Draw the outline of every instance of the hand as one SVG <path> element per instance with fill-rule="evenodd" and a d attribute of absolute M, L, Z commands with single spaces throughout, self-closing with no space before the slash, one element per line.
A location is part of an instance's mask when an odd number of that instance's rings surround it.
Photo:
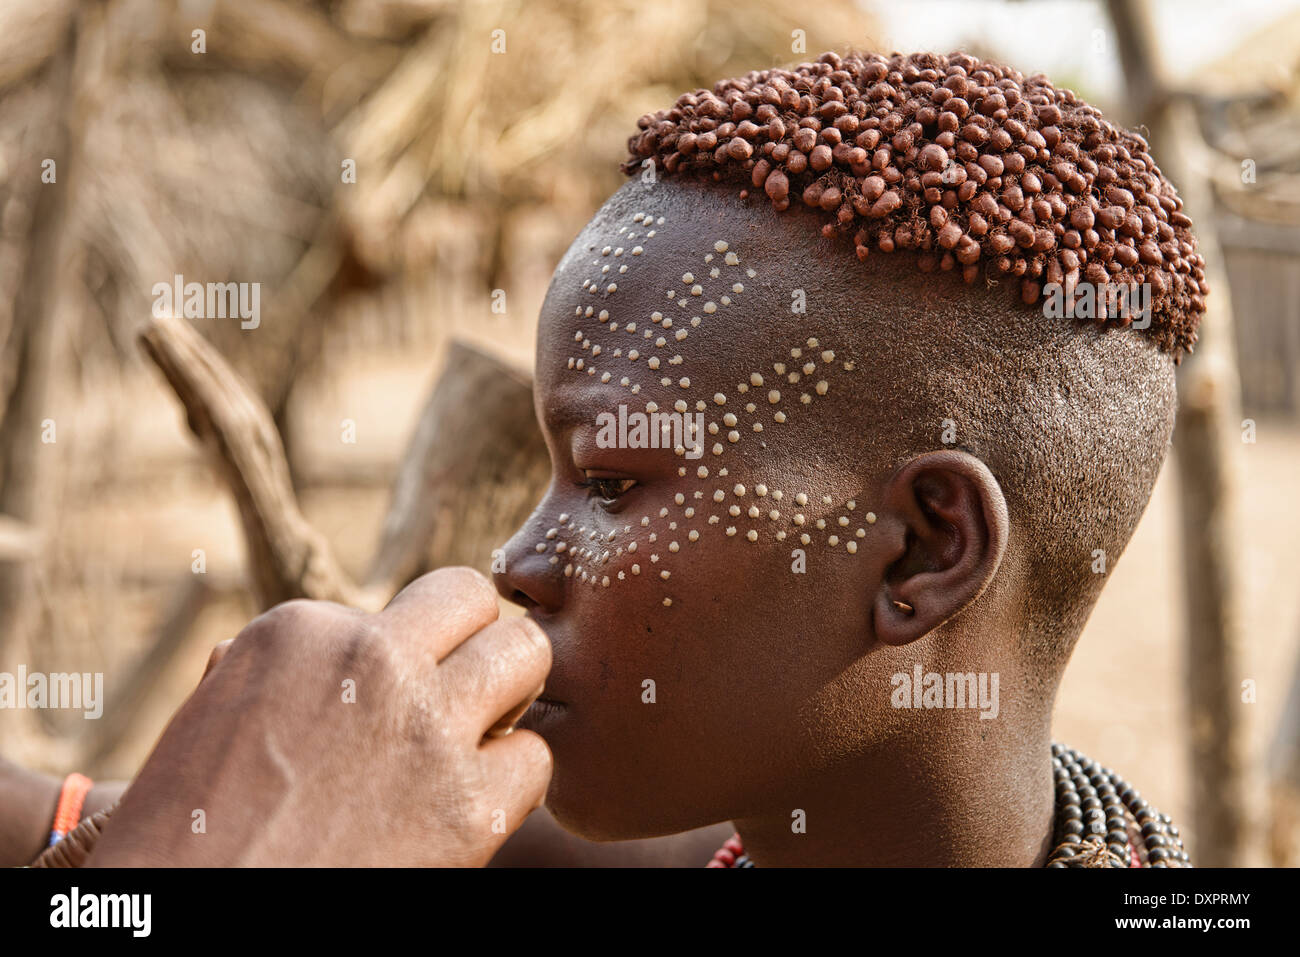
<path fill-rule="evenodd" d="M 527 617 L 499 620 L 495 588 L 469 568 L 431 572 L 412 583 L 376 616 L 325 602 L 291 601 L 271 609 L 217 649 L 196 691 L 174 717 L 91 853 L 90 866 L 172 865 L 481 866 L 543 800 L 551 773 L 551 752 L 537 734 L 508 728 L 541 691 L 550 666 L 550 645 L 541 629 Z"/>

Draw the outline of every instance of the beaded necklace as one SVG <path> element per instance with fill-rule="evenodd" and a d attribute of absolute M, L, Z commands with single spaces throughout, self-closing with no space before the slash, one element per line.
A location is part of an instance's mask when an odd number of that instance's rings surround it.
<path fill-rule="evenodd" d="M 1120 776 L 1077 751 L 1055 743 L 1051 746 L 1055 789 L 1054 847 L 1045 866 L 1052 868 L 1091 867 L 1141 868 L 1192 867 L 1178 830 L 1167 816 L 1148 804 L 1136 789 Z M 754 868 L 737 833 L 715 853 L 707 868 Z"/>

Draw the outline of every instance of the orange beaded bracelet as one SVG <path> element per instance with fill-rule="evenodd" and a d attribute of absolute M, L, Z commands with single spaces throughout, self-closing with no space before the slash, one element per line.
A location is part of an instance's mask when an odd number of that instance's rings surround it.
<path fill-rule="evenodd" d="M 93 786 L 93 781 L 86 776 L 73 772 L 64 779 L 56 809 L 49 842 L 49 846 L 53 846 L 63 839 L 80 821 L 86 797 Z"/>

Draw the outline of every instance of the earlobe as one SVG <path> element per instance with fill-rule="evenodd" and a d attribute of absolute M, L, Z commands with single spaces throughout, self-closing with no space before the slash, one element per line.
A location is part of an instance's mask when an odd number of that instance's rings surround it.
<path fill-rule="evenodd" d="M 948 621 L 981 595 L 996 574 L 1006 547 L 1009 525 L 1005 499 L 996 478 L 979 458 L 957 449 L 922 454 L 908 461 L 885 483 L 881 529 L 885 544 L 879 588 L 874 600 L 873 619 L 877 638 L 888 645 L 902 645 L 918 639 Z"/>

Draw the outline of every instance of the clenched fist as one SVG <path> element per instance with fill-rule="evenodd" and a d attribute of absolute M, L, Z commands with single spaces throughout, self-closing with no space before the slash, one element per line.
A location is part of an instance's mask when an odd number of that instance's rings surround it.
<path fill-rule="evenodd" d="M 412 583 L 376 616 L 324 602 L 294 601 L 277 606 L 251 622 L 236 638 L 218 647 L 197 689 L 173 718 L 90 854 L 90 866 L 373 865 L 404 866 L 481 866 L 544 798 L 551 773 L 551 753 L 539 735 L 509 727 L 541 690 L 550 667 L 550 643 L 529 618 L 499 620 L 495 590 L 480 574 L 455 567 L 430 573 Z"/>

